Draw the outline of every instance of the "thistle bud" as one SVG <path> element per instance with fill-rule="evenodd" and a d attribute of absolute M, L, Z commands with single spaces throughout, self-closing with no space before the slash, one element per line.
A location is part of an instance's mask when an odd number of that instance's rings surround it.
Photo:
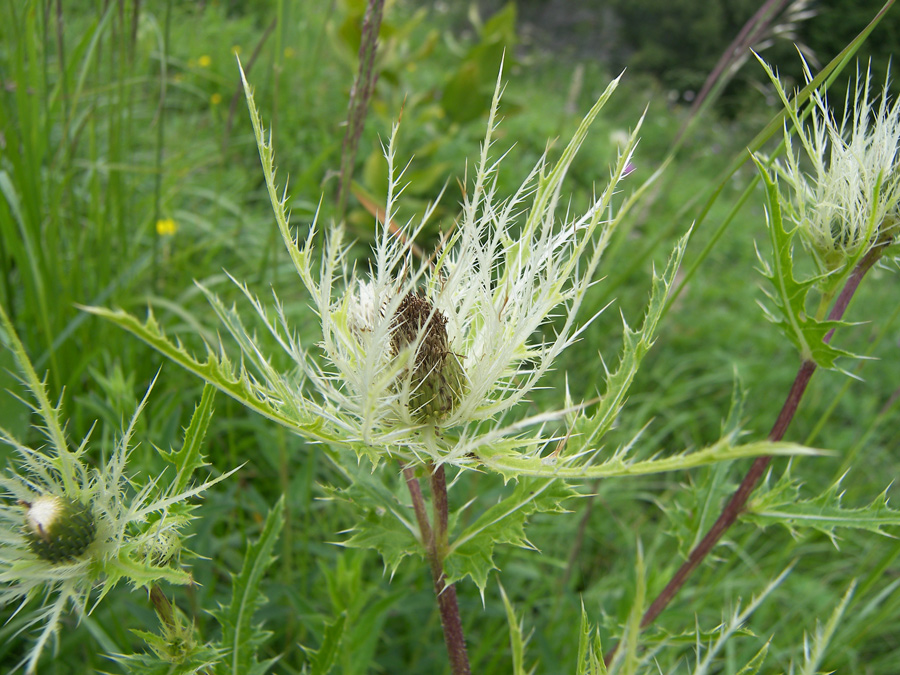
<path fill-rule="evenodd" d="M 48 495 L 39 497 L 31 503 L 26 503 L 25 535 L 31 550 L 41 558 L 53 564 L 69 561 L 83 554 L 96 536 L 96 523 L 90 506 L 64 497 Z"/>
<path fill-rule="evenodd" d="M 421 295 L 408 293 L 401 302 L 393 319 L 391 347 L 395 357 L 412 345 L 417 345 L 411 373 L 407 372 L 404 376 L 410 383 L 409 410 L 413 417 L 421 422 L 433 422 L 451 413 L 459 401 L 463 391 L 464 373 L 457 357 L 450 349 L 446 327 L 447 319 L 428 299 Z"/>

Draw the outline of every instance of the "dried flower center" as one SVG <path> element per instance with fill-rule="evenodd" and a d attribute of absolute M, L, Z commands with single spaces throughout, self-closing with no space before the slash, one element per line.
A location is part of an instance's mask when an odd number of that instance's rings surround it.
<path fill-rule="evenodd" d="M 451 413 L 461 397 L 463 385 L 463 372 L 456 355 L 450 351 L 446 327 L 447 319 L 428 299 L 421 295 L 410 292 L 402 300 L 393 319 L 391 341 L 393 357 L 412 345 L 417 345 L 412 370 L 404 374 L 403 379 L 410 381 L 409 410 L 416 419 L 422 422 L 434 421 Z"/>

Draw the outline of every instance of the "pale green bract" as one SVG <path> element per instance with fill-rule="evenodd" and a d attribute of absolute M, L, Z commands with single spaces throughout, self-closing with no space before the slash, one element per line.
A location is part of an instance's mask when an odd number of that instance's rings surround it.
<path fill-rule="evenodd" d="M 809 453 L 813 451 L 790 443 L 737 444 L 737 432 L 698 452 L 634 460 L 632 443 L 599 461 L 601 440 L 619 414 L 640 362 L 653 342 L 659 318 L 686 245 L 686 237 L 679 242 L 662 274 L 654 274 L 650 302 L 639 331 L 625 326 L 624 347 L 615 371 L 598 368 L 597 378 L 605 377 L 607 391 L 591 414 L 567 399 L 565 408 L 522 417 L 517 408 L 539 384 L 562 351 L 572 345 L 595 316 L 580 324 L 575 320 L 616 226 L 642 193 L 647 183 L 613 209 L 613 199 L 633 157 L 641 124 L 634 129 L 610 171 L 610 181 L 582 215 L 559 217 L 563 180 L 592 123 L 617 86 L 615 79 L 582 121 L 554 165 L 545 154 L 512 197 L 502 200 L 496 190 L 501 158 L 491 157 L 502 88 L 499 77 L 474 177 L 463 195 L 462 213 L 438 250 L 424 262 L 413 257 L 413 241 L 434 211 L 431 206 L 421 218 L 391 230 L 402 188 L 395 156 L 398 128 L 395 124 L 385 149 L 390 179 L 384 213 L 377 223 L 370 262 L 361 272 L 350 259 L 342 226 L 328 228 L 323 253 L 314 249 L 318 234 L 315 221 L 302 242 L 288 224 L 286 193 L 276 187 L 273 147 L 264 129 L 249 85 L 243 81 L 266 182 L 278 229 L 321 322 L 321 361 L 301 345 L 280 304 L 269 310 L 241 283 L 240 287 L 270 333 L 296 365 L 296 375 L 277 371 L 233 308 L 226 307 L 213 293 L 203 289 L 225 328 L 240 346 L 242 362 L 234 364 L 223 345 L 208 346 L 206 360 L 199 359 L 167 337 L 152 315 L 144 322 L 122 311 L 87 308 L 115 322 L 252 409 L 310 439 L 323 442 L 334 462 L 342 466 L 337 447 L 349 448 L 377 465 L 385 458 L 495 471 L 508 479 L 523 476 L 576 479 L 645 474 L 686 469 L 724 460 L 762 455 Z M 450 353 L 463 370 L 463 383 L 441 415 L 424 419 L 411 407 L 418 385 L 409 375 L 423 336 L 397 354 L 391 342 L 398 306 L 410 292 L 423 295 L 445 322 Z M 541 329 L 551 337 L 536 343 L 533 336 Z"/>

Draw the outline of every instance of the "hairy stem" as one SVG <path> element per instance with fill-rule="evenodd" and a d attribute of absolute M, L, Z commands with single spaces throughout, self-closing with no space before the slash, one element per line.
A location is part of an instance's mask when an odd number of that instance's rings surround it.
<path fill-rule="evenodd" d="M 433 538 L 430 524 L 428 520 L 424 499 L 418 479 L 416 478 L 414 469 L 409 466 L 405 466 L 403 470 L 412 501 L 413 508 L 419 525 L 423 544 L 428 554 L 430 543 Z"/>
<path fill-rule="evenodd" d="M 433 506 L 434 527 L 429 523 L 421 487 L 413 469 L 407 466 L 403 470 L 421 532 L 427 558 L 430 566 L 440 613 L 443 632 L 453 675 L 467 675 L 471 673 L 454 585 L 446 583 L 446 576 L 443 569 L 443 562 L 447 549 L 448 502 L 445 473 L 443 466 L 436 468 L 429 464 Z"/>
<path fill-rule="evenodd" d="M 771 455 L 756 458 L 739 486 L 726 505 L 716 521 L 666 586 L 653 601 L 642 617 L 641 628 L 648 626 L 656 619 L 678 592 L 694 569 L 701 563 L 743 511 L 747 501 L 763 475 L 771 460 Z M 792 386 L 768 437 L 771 442 L 782 440 L 794 416 L 808 384 L 817 367 L 815 361 L 803 360 Z M 840 321 L 863 277 L 880 258 L 886 245 L 880 244 L 873 247 L 860 261 L 852 272 L 829 313 L 828 320 Z M 608 666 L 615 655 L 618 644 L 607 653 L 604 660 Z M 833 336 L 833 329 L 822 340 L 827 343 Z"/>

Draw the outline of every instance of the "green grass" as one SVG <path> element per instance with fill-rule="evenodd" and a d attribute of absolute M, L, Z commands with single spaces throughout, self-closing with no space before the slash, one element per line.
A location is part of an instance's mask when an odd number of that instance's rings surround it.
<path fill-rule="evenodd" d="M 307 346 L 317 341 L 317 321 L 285 254 L 271 214 L 243 97 L 228 110 L 239 83 L 233 46 L 245 65 L 274 14 L 261 4 L 209 3 L 202 10 L 177 3 L 141 3 L 135 36 L 131 35 L 132 2 L 98 13 L 99 2 L 64 3 L 63 51 L 45 3 L 6 3 L 0 13 L 0 154 L 0 297 L 54 400 L 63 395 L 69 438 L 81 439 L 98 419 L 91 452 L 98 465 L 113 440 L 109 430 L 129 417 L 157 371 L 162 371 L 137 434 L 133 470 L 155 476 L 163 465 L 150 446 L 177 446 L 203 385 L 116 326 L 80 311 L 76 305 L 119 307 L 142 316 L 148 303 L 167 332 L 196 351 L 219 327 L 195 279 L 230 302 L 240 295 L 225 271 L 264 298 L 274 286 Z M 345 615 L 350 647 L 339 653 L 333 673 L 449 673 L 427 566 L 406 561 L 391 579 L 377 553 L 337 547 L 358 516 L 326 489 L 347 484 L 323 452 L 220 395 L 204 451 L 217 472 L 244 467 L 206 495 L 187 544 L 195 586 L 166 590 L 209 640 L 219 630 L 207 611 L 228 600 L 248 542 L 258 537 L 270 507 L 285 497 L 285 524 L 262 588 L 269 601 L 256 616 L 272 633 L 260 656 L 281 656 L 274 673 L 301 673 L 312 661 L 297 645 L 318 649 L 328 624 Z M 633 600 L 638 542 L 643 546 L 649 599 L 661 589 L 713 517 L 701 510 L 728 497 L 746 469 L 745 461 L 662 477 L 607 480 L 583 485 L 588 498 L 569 503 L 570 515 L 536 515 L 527 532 L 539 552 L 499 546 L 484 601 L 469 581 L 457 586 L 473 673 L 508 673 L 512 660 L 499 579 L 531 635 L 525 654 L 538 673 L 574 672 L 582 603 L 607 648 L 620 639 Z M 864 531 L 839 530 L 839 549 L 820 533 L 738 522 L 647 635 L 646 645 L 682 634 L 681 646 L 660 651 L 661 672 L 692 672 L 695 630 L 712 631 L 742 598 L 745 605 L 793 561 L 793 571 L 752 616 L 745 633 L 731 640 L 714 672 L 735 673 L 772 637 L 764 672 L 787 672 L 791 660 L 802 661 L 803 637 L 827 620 L 854 578 L 858 585 L 820 668 L 849 673 L 894 673 L 899 630 L 895 540 Z M 768 433 L 800 361 L 756 304 L 764 300 L 754 245 L 766 242 L 763 192 L 757 188 L 669 310 L 607 447 L 626 442 L 643 427 L 641 454 L 703 447 L 718 439 L 737 378 L 746 390 L 745 427 L 755 441 Z M 874 360 L 843 364 L 860 379 L 824 370 L 815 376 L 787 438 L 832 450 L 828 456 L 774 461 L 771 484 L 790 466 L 804 499 L 818 495 L 844 473 L 845 507 L 862 507 L 886 489 L 896 475 L 899 288 L 895 268 L 872 272 L 847 317 L 865 323 L 839 331 L 839 344 Z M 289 177 L 293 223 L 303 229 L 318 208 L 325 226 L 333 215 L 347 98 L 355 69 L 355 44 L 346 31 L 358 3 L 285 2 L 283 15 L 250 71 L 259 106 L 273 126 L 280 181 Z M 665 173 L 646 208 L 638 207 L 606 260 L 584 309 L 586 315 L 612 303 L 563 359 L 527 410 L 559 405 L 566 380 L 575 400 L 596 396 L 603 383 L 598 351 L 612 368 L 621 344 L 621 313 L 635 327 L 646 304 L 650 275 L 697 217 L 702 195 L 777 110 L 722 122 L 712 117 L 700 124 Z M 355 180 L 379 201 L 385 176 L 376 160 L 393 119 L 403 115 L 400 156 L 414 155 L 402 220 L 448 186 L 426 247 L 454 220 L 466 166 L 483 134 L 484 115 L 465 121 L 451 120 L 440 102 L 447 76 L 465 61 L 438 20 L 400 3 L 388 12 L 384 68 L 360 144 Z M 572 64 L 509 58 L 498 151 L 511 150 L 500 192 L 515 188 L 553 137 L 557 154 L 612 74 L 586 63 L 582 88 L 571 97 Z M 576 211 L 605 180 L 616 155 L 611 133 L 634 126 L 647 101 L 651 103 L 628 190 L 640 185 L 663 161 L 686 111 L 667 107 L 662 93 L 625 75 L 624 86 L 596 124 L 568 179 Z M 131 629 L 156 630 L 157 622 L 145 593 L 122 585 L 86 619 L 67 618 L 56 655 L 45 654 L 40 673 L 126 672 L 104 655 L 144 649 Z M 35 444 L 41 441 L 23 404 L 8 351 L 1 352 L 0 393 L 0 425 Z M 747 165 L 734 175 L 691 241 L 684 267 L 692 264 L 755 174 Z M 491 504 L 509 491 L 495 475 L 467 475 L 451 493 L 452 504 Z M 14 664 L 28 649 L 27 636 L 13 637 L 19 620 L 9 606 L 0 610 L 0 662 Z M 352 199 L 347 219 L 363 257 L 373 218 Z M 391 490 L 401 487 L 396 465 L 375 474 Z M 178 230 L 170 237 L 156 234 L 157 218 L 173 218 Z"/>

